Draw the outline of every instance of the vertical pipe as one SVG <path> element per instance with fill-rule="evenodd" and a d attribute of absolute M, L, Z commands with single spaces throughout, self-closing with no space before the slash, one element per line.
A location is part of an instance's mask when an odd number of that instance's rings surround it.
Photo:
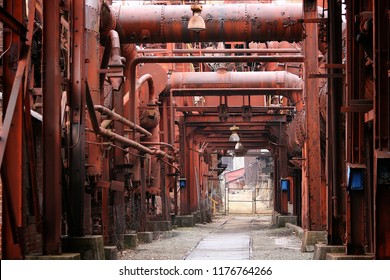
<path fill-rule="evenodd" d="M 73 41 L 71 46 L 73 55 L 71 69 L 71 94 L 70 98 L 71 118 L 71 142 L 68 148 L 70 160 L 69 164 L 70 168 L 69 173 L 70 174 L 69 183 L 71 198 L 71 208 L 75 214 L 72 218 L 72 222 L 69 226 L 69 236 L 84 236 L 84 201 L 85 179 L 85 92 L 86 88 L 85 69 L 85 0 L 74 0 L 72 9 L 73 29 L 71 30 Z"/>
<path fill-rule="evenodd" d="M 125 214 L 124 201 L 125 203 L 124 195 L 124 191 L 115 191 L 114 198 L 114 206 L 117 212 L 117 216 L 118 222 L 116 226 L 116 234 L 123 234 L 125 231 Z M 122 182 L 126 181 L 125 180 L 124 171 L 123 165 L 125 164 L 125 156 L 124 152 L 120 149 L 116 148 L 114 152 L 114 172 L 115 180 Z M 115 90 L 112 88 L 113 105 L 116 111 L 119 115 L 123 115 L 123 86 L 119 90 Z M 114 122 L 114 129 L 116 134 L 120 135 L 124 135 L 124 125 L 120 122 Z"/>
<path fill-rule="evenodd" d="M 184 120 L 184 117 L 180 117 L 179 127 L 180 135 L 181 135 L 180 140 L 180 147 L 179 151 L 180 155 L 179 157 L 181 161 L 180 162 L 180 176 L 185 178 L 186 174 L 186 168 L 187 162 L 186 158 L 187 154 L 186 144 L 185 146 L 186 140 L 186 132 Z M 188 214 L 187 203 L 188 198 L 187 191 L 188 186 L 184 187 L 180 187 L 180 214 L 183 215 Z"/>
<path fill-rule="evenodd" d="M 327 131 L 328 135 L 327 140 L 327 164 L 329 188 L 329 220 L 328 218 L 330 239 L 331 244 L 337 244 L 343 239 L 339 234 L 339 220 L 340 216 L 339 209 L 339 200 L 340 194 L 338 193 L 341 175 L 339 171 L 341 168 L 341 160 L 342 156 L 339 151 L 339 145 L 335 143 L 340 143 L 340 126 L 340 107 L 342 103 L 342 85 L 340 79 L 328 78 L 328 95 L 327 118 Z M 342 58 L 341 39 L 341 3 L 337 3 L 334 1 L 329 1 L 328 6 L 329 20 L 328 24 L 329 26 L 328 63 L 333 64 L 340 64 Z M 338 71 L 332 68 L 329 68 L 329 74 L 336 74 Z"/>
<path fill-rule="evenodd" d="M 61 124 L 60 115 L 62 91 L 61 86 L 62 79 L 60 65 L 60 0 L 45 0 L 43 11 L 44 16 L 43 37 L 43 61 L 44 65 L 43 104 L 44 108 L 43 115 L 43 139 L 44 153 L 43 157 L 44 197 L 44 229 L 43 233 L 44 239 L 44 254 L 60 254 L 61 220 L 61 201 L 62 186 L 61 183 L 62 178 L 61 133 Z"/>
<path fill-rule="evenodd" d="M 173 145 L 175 144 L 175 116 L 174 103 L 172 90 L 170 90 L 170 95 L 169 99 L 170 105 L 170 125 L 169 129 L 170 133 L 170 144 Z"/>
<path fill-rule="evenodd" d="M 169 209 L 167 206 L 169 201 L 169 196 L 167 196 L 166 176 L 166 165 L 164 161 L 162 159 L 160 162 L 160 170 L 161 168 L 160 175 L 161 192 L 162 212 L 162 217 L 165 221 L 169 220 Z"/>
<path fill-rule="evenodd" d="M 140 172 L 141 177 L 140 194 L 140 222 L 139 231 L 143 233 L 146 229 L 146 178 L 145 163 L 145 159 L 143 155 L 140 159 Z"/>
<path fill-rule="evenodd" d="M 100 55 L 99 29 L 100 15 L 99 0 L 85 0 L 85 14 L 86 18 L 85 37 L 85 69 L 88 81 L 88 84 L 90 91 L 93 104 L 100 104 L 100 91 L 99 76 L 96 69 L 99 69 Z M 101 163 L 102 159 L 99 145 L 91 144 L 95 142 L 99 142 L 96 135 L 92 130 L 89 119 L 88 113 L 86 116 L 86 123 L 90 129 L 86 136 L 86 140 L 90 143 L 86 144 L 86 162 L 88 167 L 87 172 L 87 176 L 94 180 L 89 184 L 95 184 L 102 172 L 101 168 L 102 164 Z M 84 222 L 85 234 L 92 234 L 92 221 L 91 216 L 93 212 L 91 208 L 91 193 L 85 193 L 84 196 L 85 215 Z M 97 117 L 99 118 L 99 113 Z"/>
<path fill-rule="evenodd" d="M 21 90 L 18 90 L 18 96 L 15 103 L 15 108 L 12 120 L 10 124 L 6 149 L 4 151 L 3 166 L 8 166 L 2 170 L 2 179 L 4 182 L 4 187 L 3 226 L 2 231 L 4 232 L 2 249 L 4 258 L 9 259 L 18 259 L 22 258 L 22 251 L 16 239 L 14 243 L 11 227 L 12 225 L 12 211 L 15 215 L 14 223 L 18 227 L 22 227 L 22 221 L 22 165 L 22 105 Z M 21 43 L 18 34 L 4 31 L 4 46 L 10 46 L 10 51 L 4 55 L 4 72 L 3 81 L 4 85 L 3 106 L 3 116 L 6 117 L 7 115 L 8 104 L 11 103 L 10 99 L 14 82 L 18 73 L 15 72 L 19 57 Z M 4 8 L 15 18 L 21 22 L 23 19 L 22 1 L 4 1 Z M 3 126 L 2 134 L 5 132 L 5 127 Z M 7 205 L 7 193 L 9 198 Z"/>

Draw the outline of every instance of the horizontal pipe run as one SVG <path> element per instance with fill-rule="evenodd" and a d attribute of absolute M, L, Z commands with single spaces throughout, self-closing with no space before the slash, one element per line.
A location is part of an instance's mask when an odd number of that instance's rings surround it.
<path fill-rule="evenodd" d="M 218 108 L 214 106 L 208 106 L 210 107 L 204 106 L 181 106 L 174 109 L 178 112 L 189 112 L 194 111 L 204 113 L 218 113 Z M 250 109 L 252 113 L 265 113 L 269 111 L 270 110 L 293 110 L 296 108 L 293 106 L 251 106 Z M 229 107 L 228 105 L 227 109 L 227 113 L 234 113 L 241 114 L 243 111 L 243 107 Z"/>
<path fill-rule="evenodd" d="M 236 53 L 253 54 L 257 54 L 280 53 L 301 53 L 301 49 L 291 48 L 279 48 L 281 49 L 273 48 L 266 48 L 262 49 L 175 49 L 171 51 L 164 49 L 141 49 L 137 50 L 137 53 L 158 53 L 165 54 L 169 53 L 176 54 L 217 54 L 221 53 L 226 54 Z"/>
<path fill-rule="evenodd" d="M 232 72 L 222 68 L 214 72 L 176 72 L 171 75 L 165 90 L 165 95 L 171 92 L 176 96 L 190 96 L 194 95 L 209 96 L 213 96 L 250 95 L 282 95 L 291 100 L 300 109 L 302 104 L 298 104 L 302 99 L 302 79 L 295 75 L 286 71 L 244 72 Z"/>
<path fill-rule="evenodd" d="M 219 95 L 228 96 L 243 96 L 252 95 L 250 96 L 259 95 L 283 95 L 287 92 L 293 92 L 302 91 L 302 88 L 285 88 L 287 89 L 279 88 L 236 88 L 238 89 L 232 88 L 181 88 L 177 89 L 172 89 L 173 96 L 195 96 L 199 95 L 204 96 L 221 96 Z"/>
<path fill-rule="evenodd" d="M 197 57 L 189 56 L 171 56 L 167 57 L 151 56 L 147 56 L 145 57 L 137 57 L 133 59 L 130 63 L 129 67 L 130 77 L 130 94 L 131 102 L 132 106 L 136 106 L 135 102 L 136 84 L 136 66 L 141 63 L 203 63 L 212 62 L 216 63 L 221 62 L 284 62 L 303 62 L 303 56 L 222 56 L 218 57 L 212 56 L 201 56 Z M 130 121 L 136 122 L 136 107 L 133 107 L 133 113 L 130 117 Z"/>
<path fill-rule="evenodd" d="M 171 53 L 178 54 L 194 54 L 198 53 L 213 54 L 223 53 L 224 54 L 238 53 L 251 54 L 258 54 L 279 53 L 301 53 L 301 50 L 294 48 L 279 48 L 281 49 L 273 48 L 265 48 L 263 49 L 174 49 Z"/>
<path fill-rule="evenodd" d="M 106 115 L 109 118 L 114 121 L 118 121 L 123 124 L 145 135 L 146 136 L 152 136 L 152 134 L 151 133 L 140 126 L 135 124 L 136 123 L 131 122 L 122 116 L 105 107 L 101 105 L 96 105 L 95 104 L 94 109 L 102 114 Z"/>
<path fill-rule="evenodd" d="M 105 13 L 102 22 L 115 23 L 122 43 L 146 43 L 189 42 L 234 42 L 243 41 L 248 42 L 283 41 L 287 40 L 291 42 L 302 40 L 303 28 L 301 22 L 303 15 L 302 4 L 298 3 L 288 4 L 276 4 L 226 4 L 202 5 L 203 9 L 200 15 L 205 20 L 206 30 L 201 32 L 195 32 L 188 30 L 188 23 L 193 14 L 189 5 L 139 5 L 110 7 L 114 13 Z M 116 13 L 116 18 L 111 20 L 105 20 L 104 17 L 111 17 Z M 107 30 L 106 26 L 102 26 L 101 30 Z"/>

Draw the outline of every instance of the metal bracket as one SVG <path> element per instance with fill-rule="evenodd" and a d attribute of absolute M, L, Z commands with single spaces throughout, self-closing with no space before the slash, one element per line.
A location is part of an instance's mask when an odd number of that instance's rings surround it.
<path fill-rule="evenodd" d="M 251 118 L 253 114 L 252 111 L 252 106 L 248 105 L 244 105 L 243 107 L 242 105 L 242 116 L 245 121 L 250 121 Z"/>
<path fill-rule="evenodd" d="M 217 107 L 218 111 L 219 118 L 221 121 L 225 121 L 227 120 L 229 116 L 228 111 L 228 106 L 225 104 L 219 104 L 221 105 Z"/>

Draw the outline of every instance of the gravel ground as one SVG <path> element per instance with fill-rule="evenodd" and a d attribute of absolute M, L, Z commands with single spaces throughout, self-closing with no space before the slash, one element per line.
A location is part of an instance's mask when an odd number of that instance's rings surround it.
<path fill-rule="evenodd" d="M 215 216 L 212 223 L 202 224 L 197 224 L 191 228 L 176 228 L 170 233 L 171 237 L 160 236 L 151 243 L 145 244 L 138 244 L 137 249 L 129 249 L 118 253 L 118 259 L 123 260 L 183 260 L 202 239 L 215 231 L 222 226 L 225 222 L 234 216 Z M 254 216 L 252 222 L 252 248 L 251 259 L 260 260 L 307 260 L 312 259 L 313 253 L 301 253 L 300 248 L 301 242 L 289 228 L 277 228 L 271 224 L 271 215 L 262 215 L 260 216 Z"/>

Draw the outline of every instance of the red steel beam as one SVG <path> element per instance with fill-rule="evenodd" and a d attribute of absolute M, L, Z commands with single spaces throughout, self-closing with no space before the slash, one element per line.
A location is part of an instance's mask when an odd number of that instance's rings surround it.
<path fill-rule="evenodd" d="M 62 166 L 61 143 L 61 119 L 60 121 L 62 91 L 61 86 L 62 80 L 60 64 L 60 1 L 45 0 L 43 12 L 44 19 L 43 34 L 43 64 L 45 76 L 43 87 L 43 104 L 44 108 L 43 115 L 43 138 L 44 152 L 43 156 L 44 182 L 44 218 L 43 232 L 44 240 L 44 254 L 51 255 L 61 254 L 61 227 L 62 205 Z"/>
<path fill-rule="evenodd" d="M 305 147 L 306 151 L 306 161 L 307 173 L 302 175 L 307 179 L 307 190 L 305 198 L 308 206 L 307 213 L 303 218 L 303 228 L 312 231 L 319 231 L 327 229 L 323 222 L 323 218 L 320 213 L 321 207 L 326 207 L 326 205 L 321 205 L 321 164 L 320 141 L 319 103 L 318 96 L 319 88 L 317 79 L 308 79 L 309 74 L 318 73 L 318 48 L 317 23 L 306 23 L 306 37 L 304 41 L 305 58 L 304 69 L 304 86 L 306 93 L 306 125 L 307 131 L 306 136 L 307 138 Z M 304 10 L 304 15 L 305 19 L 318 18 L 317 5 L 317 0 L 306 0 L 303 2 Z"/>
<path fill-rule="evenodd" d="M 195 106 L 180 106 L 182 107 L 177 107 L 174 109 L 178 112 L 191 112 L 212 113 L 218 113 L 218 108 L 214 106 L 213 107 L 209 106 L 201 106 L 203 107 Z M 257 107 L 252 106 L 251 108 L 251 112 L 255 114 L 258 113 L 267 113 L 269 109 L 270 110 L 293 110 L 296 108 L 292 106 L 273 107 L 271 106 L 255 106 Z M 241 113 L 243 112 L 243 108 L 241 107 L 228 107 L 227 110 L 228 113 Z"/>
<path fill-rule="evenodd" d="M 214 125 L 219 126 L 230 126 L 234 124 L 247 125 L 251 126 L 264 123 L 267 124 L 286 122 L 286 115 L 263 115 L 253 116 L 250 122 L 246 121 L 241 117 L 228 117 L 225 122 L 221 122 L 219 116 L 214 116 L 206 115 L 208 116 L 198 115 L 189 115 L 185 117 L 185 122 L 187 126 L 210 126 Z"/>
<path fill-rule="evenodd" d="M 23 111 L 22 98 L 22 90 L 21 86 L 28 60 L 28 48 L 24 49 L 21 54 L 21 39 L 16 33 L 8 32 L 4 32 L 4 46 L 9 46 L 12 51 L 4 54 L 3 59 L 4 70 L 3 77 L 4 88 L 3 97 L 3 113 L 4 121 L 1 134 L 0 143 L 0 166 L 4 165 L 2 168 L 2 178 L 4 181 L 4 187 L 5 203 L 3 209 L 3 238 L 2 255 L 4 259 L 19 259 L 23 258 L 22 253 L 20 236 L 14 235 L 23 224 L 23 202 L 22 198 L 23 172 L 23 150 L 22 115 Z M 4 7 L 17 21 L 23 21 L 23 1 L 18 1 L 4 1 Z M 17 65 L 16 72 L 14 67 Z"/>
<path fill-rule="evenodd" d="M 389 95 L 390 87 L 390 82 L 388 74 L 389 48 L 389 12 L 390 6 L 389 1 L 383 0 L 374 1 L 374 69 L 375 84 L 374 99 L 374 147 L 375 151 L 374 160 L 375 173 L 374 178 L 375 210 L 374 230 L 375 236 L 375 254 L 377 259 L 390 259 L 390 225 L 388 221 L 390 220 L 389 204 L 390 198 L 390 189 L 384 184 L 385 180 L 384 171 L 380 177 L 379 170 L 385 170 L 387 165 L 384 165 L 390 161 L 390 99 Z"/>
<path fill-rule="evenodd" d="M 1 6 L 0 7 L 0 21 L 4 23 L 6 27 L 10 28 L 10 29 L 24 39 L 26 37 L 27 29 L 20 21 L 7 12 L 8 11 Z"/>

